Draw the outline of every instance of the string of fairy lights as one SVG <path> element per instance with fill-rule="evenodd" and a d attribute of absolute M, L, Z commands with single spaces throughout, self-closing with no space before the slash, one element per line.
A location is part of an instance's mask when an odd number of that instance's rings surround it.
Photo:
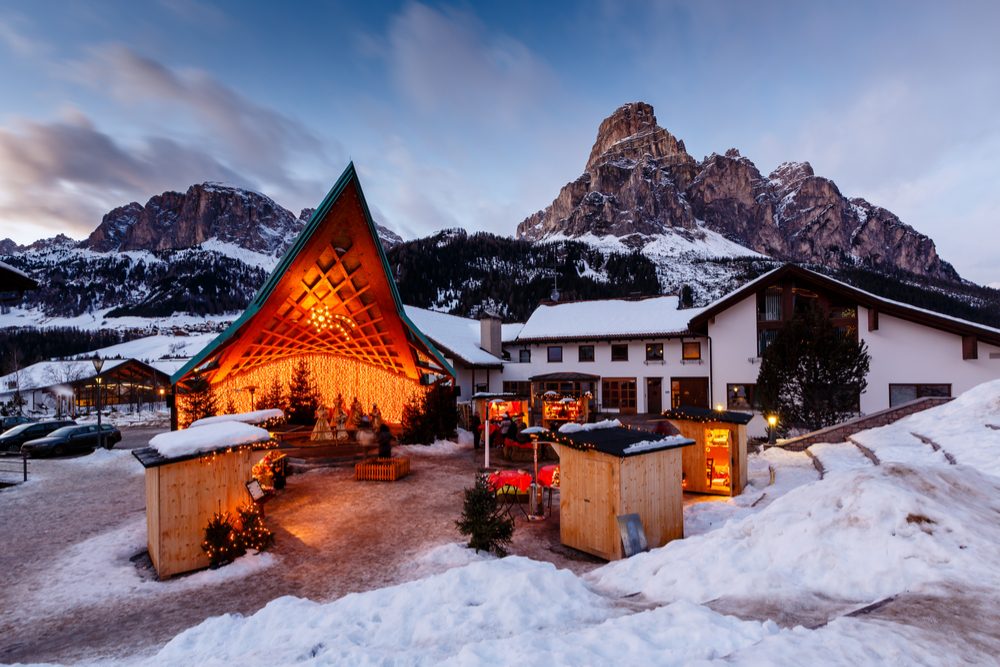
<path fill-rule="evenodd" d="M 320 333 L 331 330 L 337 333 L 346 340 L 351 340 L 351 333 L 356 329 L 356 325 L 352 318 L 343 315 L 333 313 L 329 307 L 324 304 L 321 304 L 314 307 L 310 310 L 310 324 Z"/>
<path fill-rule="evenodd" d="M 277 379 L 287 393 L 288 382 L 301 360 L 305 360 L 309 367 L 312 379 L 319 392 L 321 405 L 334 405 L 338 394 L 350 401 L 355 397 L 365 406 L 377 404 L 385 420 L 394 423 L 401 422 L 404 405 L 411 400 L 422 395 L 428 388 L 409 379 L 379 368 L 348 358 L 329 355 L 302 355 L 272 361 L 228 377 L 213 388 L 225 403 L 231 399 L 236 412 L 243 412 L 270 407 L 260 404 L 261 394 Z M 257 387 L 256 404 L 251 404 L 251 394 L 244 389 L 250 386 Z"/>

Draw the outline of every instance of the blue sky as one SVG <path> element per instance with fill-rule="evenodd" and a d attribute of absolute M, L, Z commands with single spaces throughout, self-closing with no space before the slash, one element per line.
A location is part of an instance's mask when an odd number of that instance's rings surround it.
<path fill-rule="evenodd" d="M 111 207 L 210 179 L 259 189 L 292 210 L 315 205 L 349 160 L 355 160 L 377 219 L 410 238 L 452 225 L 510 234 L 521 219 L 551 202 L 561 186 L 581 173 L 600 121 L 627 100 L 653 103 L 660 124 L 682 139 L 695 158 L 736 146 L 766 174 L 784 160 L 806 160 L 851 196 L 864 196 L 935 239 L 940 253 L 966 277 L 981 282 L 1000 281 L 1000 39 L 1000 3 L 881 2 L 877 3 L 715 2 L 294 3 L 163 0 L 156 2 L 11 2 L 0 4 L 0 233 L 24 242 L 61 232 L 82 239 Z"/>

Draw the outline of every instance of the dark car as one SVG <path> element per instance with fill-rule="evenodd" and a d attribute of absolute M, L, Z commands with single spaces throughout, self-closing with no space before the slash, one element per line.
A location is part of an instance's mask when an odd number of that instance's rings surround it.
<path fill-rule="evenodd" d="M 56 430 L 63 427 L 77 425 L 74 420 L 53 420 L 34 423 L 26 423 L 16 426 L 0 435 L 0 452 L 20 452 L 22 445 L 28 441 L 44 437 Z"/>
<path fill-rule="evenodd" d="M 99 433 L 97 425 L 75 425 L 62 427 L 42 438 L 28 441 L 21 448 L 22 453 L 31 456 L 40 456 L 51 455 L 58 456 L 69 453 L 84 451 L 88 452 L 99 446 Z M 123 437 L 118 429 L 110 425 L 102 425 L 103 445 L 110 450 Z"/>
<path fill-rule="evenodd" d="M 16 426 L 34 422 L 35 420 L 29 417 L 21 415 L 17 415 L 13 416 L 8 416 L 0 417 L 0 433 L 3 433 Z"/>

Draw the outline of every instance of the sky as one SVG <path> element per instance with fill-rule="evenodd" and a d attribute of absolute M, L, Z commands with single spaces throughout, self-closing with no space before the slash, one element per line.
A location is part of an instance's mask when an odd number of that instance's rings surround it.
<path fill-rule="evenodd" d="M 24 243 L 61 233 L 83 239 L 113 207 L 208 180 L 260 190 L 293 211 L 316 206 L 350 160 L 355 162 L 376 220 L 410 239 L 452 226 L 511 235 L 520 220 L 551 203 L 561 187 L 581 174 L 601 120 L 625 102 L 642 100 L 654 105 L 659 124 L 683 140 L 696 159 L 737 146 L 765 175 L 784 160 L 806 161 L 849 196 L 864 196 L 935 240 L 940 254 L 965 277 L 982 283 L 1000 282 L 1000 38 L 1000 2 L 632 2 L 616 0 L 563 3 L 275 2 L 185 0 L 72 2 L 6 0 L 0 7 L 0 235 Z"/>

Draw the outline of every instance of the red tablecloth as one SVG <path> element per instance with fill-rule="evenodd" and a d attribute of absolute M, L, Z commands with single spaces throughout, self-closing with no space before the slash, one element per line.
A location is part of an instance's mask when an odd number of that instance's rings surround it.
<path fill-rule="evenodd" d="M 559 488 L 560 484 L 560 465 L 546 465 L 539 469 L 538 476 L 538 482 L 542 487 Z"/>
<path fill-rule="evenodd" d="M 527 492 L 530 487 L 532 479 L 530 474 L 526 471 L 504 470 L 489 474 L 488 483 L 491 490 L 495 491 L 506 486 L 512 486 L 517 488 L 521 492 Z"/>

